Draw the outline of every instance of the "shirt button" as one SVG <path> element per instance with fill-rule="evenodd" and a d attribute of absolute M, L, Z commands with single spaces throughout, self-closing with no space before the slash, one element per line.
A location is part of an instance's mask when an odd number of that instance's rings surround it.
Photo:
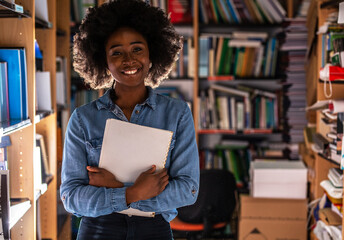
<path fill-rule="evenodd" d="M 138 113 L 141 111 L 137 110 L 135 112 L 136 114 L 140 114 Z"/>

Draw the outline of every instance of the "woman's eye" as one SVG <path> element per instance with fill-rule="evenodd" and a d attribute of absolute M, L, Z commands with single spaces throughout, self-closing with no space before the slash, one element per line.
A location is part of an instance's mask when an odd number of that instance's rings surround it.
<path fill-rule="evenodd" d="M 143 48 L 137 47 L 136 48 L 135 47 L 133 51 L 135 52 L 139 52 L 143 50 L 141 49 Z"/>
<path fill-rule="evenodd" d="M 114 51 L 112 54 L 112 56 L 117 56 L 121 54 L 122 53 L 118 51 Z"/>

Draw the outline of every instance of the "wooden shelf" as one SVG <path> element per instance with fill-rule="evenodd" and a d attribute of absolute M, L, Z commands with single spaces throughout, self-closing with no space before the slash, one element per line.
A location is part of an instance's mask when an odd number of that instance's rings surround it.
<path fill-rule="evenodd" d="M 66 31 L 65 31 L 62 29 L 57 29 L 56 32 L 57 36 L 60 37 L 66 37 L 67 35 Z"/>
<path fill-rule="evenodd" d="M 48 22 L 37 17 L 35 19 L 35 24 L 36 28 L 42 28 L 51 29 L 53 26 L 54 25 L 50 22 Z"/>
<path fill-rule="evenodd" d="M 275 132 L 271 129 L 249 129 L 239 130 L 227 129 L 229 130 L 221 129 L 202 129 L 197 132 L 200 134 L 216 134 L 235 135 L 246 135 L 265 134 L 271 134 Z"/>
<path fill-rule="evenodd" d="M 15 198 L 17 199 L 12 199 L 10 200 L 11 204 L 10 209 L 10 229 L 22 218 L 31 207 L 31 204 L 29 198 L 21 199 Z"/>
<path fill-rule="evenodd" d="M 331 84 L 344 84 L 344 80 L 332 80 L 334 81 L 330 81 Z M 329 84 L 329 82 L 327 81 L 326 81 L 319 79 L 319 83 L 321 83 L 326 84 L 324 83 Z"/>
<path fill-rule="evenodd" d="M 177 24 L 179 25 L 174 25 L 177 32 L 181 35 L 185 37 L 192 37 L 194 32 L 193 33 L 193 28 L 192 24 Z"/>
<path fill-rule="evenodd" d="M 1 122 L 0 125 L 0 136 L 4 135 L 8 135 L 20 130 L 31 125 L 31 120 L 29 119 L 25 119 L 27 120 L 11 120 L 8 122 Z"/>
<path fill-rule="evenodd" d="M 0 18 L 19 18 L 23 17 L 27 18 L 31 18 L 31 16 L 29 12 L 23 8 L 23 6 L 17 4 L 13 4 L 4 0 L 0 0 Z"/>
<path fill-rule="evenodd" d="M 257 32 L 261 31 L 265 31 L 269 33 L 269 35 L 274 35 L 277 33 L 281 32 L 283 29 L 280 24 L 228 24 L 200 24 L 199 29 L 199 33 L 202 34 L 219 34 L 221 35 L 226 34 L 230 34 L 234 31 L 253 31 Z"/>
<path fill-rule="evenodd" d="M 320 4 L 320 8 L 322 9 L 329 8 L 334 8 L 332 7 L 338 8 L 340 2 L 341 4 L 342 0 L 329 0 L 331 1 L 324 2 Z"/>
<path fill-rule="evenodd" d="M 320 153 L 317 154 L 323 159 L 329 162 L 329 163 L 337 165 L 339 167 L 340 167 L 340 163 L 339 163 L 335 161 L 330 158 L 327 157 Z"/>
<path fill-rule="evenodd" d="M 34 121 L 35 125 L 36 124 L 42 120 L 43 119 L 49 116 L 54 113 L 54 110 L 49 110 L 51 111 L 37 111 L 36 114 Z"/>
<path fill-rule="evenodd" d="M 282 79 L 274 78 L 273 79 L 269 78 L 263 79 L 265 78 L 256 78 L 258 79 L 251 78 L 247 78 L 243 79 L 239 78 L 227 81 L 223 80 L 216 81 L 212 80 L 209 81 L 207 78 L 200 78 L 199 81 L 199 88 L 202 89 L 208 89 L 211 84 L 218 83 L 225 86 L 236 86 L 240 85 L 250 87 L 256 88 L 262 90 L 270 91 L 274 91 L 279 90 L 283 88 L 282 81 Z"/>

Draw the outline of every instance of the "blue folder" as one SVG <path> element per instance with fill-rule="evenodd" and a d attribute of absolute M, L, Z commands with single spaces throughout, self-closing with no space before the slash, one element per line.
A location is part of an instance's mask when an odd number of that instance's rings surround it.
<path fill-rule="evenodd" d="M 4 61 L 7 62 L 8 82 L 9 106 L 10 119 L 23 119 L 23 110 L 22 89 L 21 64 L 20 49 L 0 49 L 0 61 Z"/>
<path fill-rule="evenodd" d="M 21 48 L 20 50 L 21 66 L 21 73 L 22 91 L 22 119 L 28 119 L 28 101 L 27 82 L 27 72 L 26 55 L 25 48 Z"/>
<path fill-rule="evenodd" d="M 8 103 L 8 99 L 7 72 L 7 62 L 1 62 L 0 60 L 0 109 L 1 107 L 0 114 L 0 122 L 10 121 L 9 120 L 9 114 Z"/>

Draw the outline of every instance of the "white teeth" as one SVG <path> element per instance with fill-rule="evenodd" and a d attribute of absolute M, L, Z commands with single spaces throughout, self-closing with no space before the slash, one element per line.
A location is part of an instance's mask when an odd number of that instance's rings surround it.
<path fill-rule="evenodd" d="M 134 74 L 137 72 L 137 69 L 133 70 L 127 71 L 124 71 L 124 73 L 129 75 Z"/>

